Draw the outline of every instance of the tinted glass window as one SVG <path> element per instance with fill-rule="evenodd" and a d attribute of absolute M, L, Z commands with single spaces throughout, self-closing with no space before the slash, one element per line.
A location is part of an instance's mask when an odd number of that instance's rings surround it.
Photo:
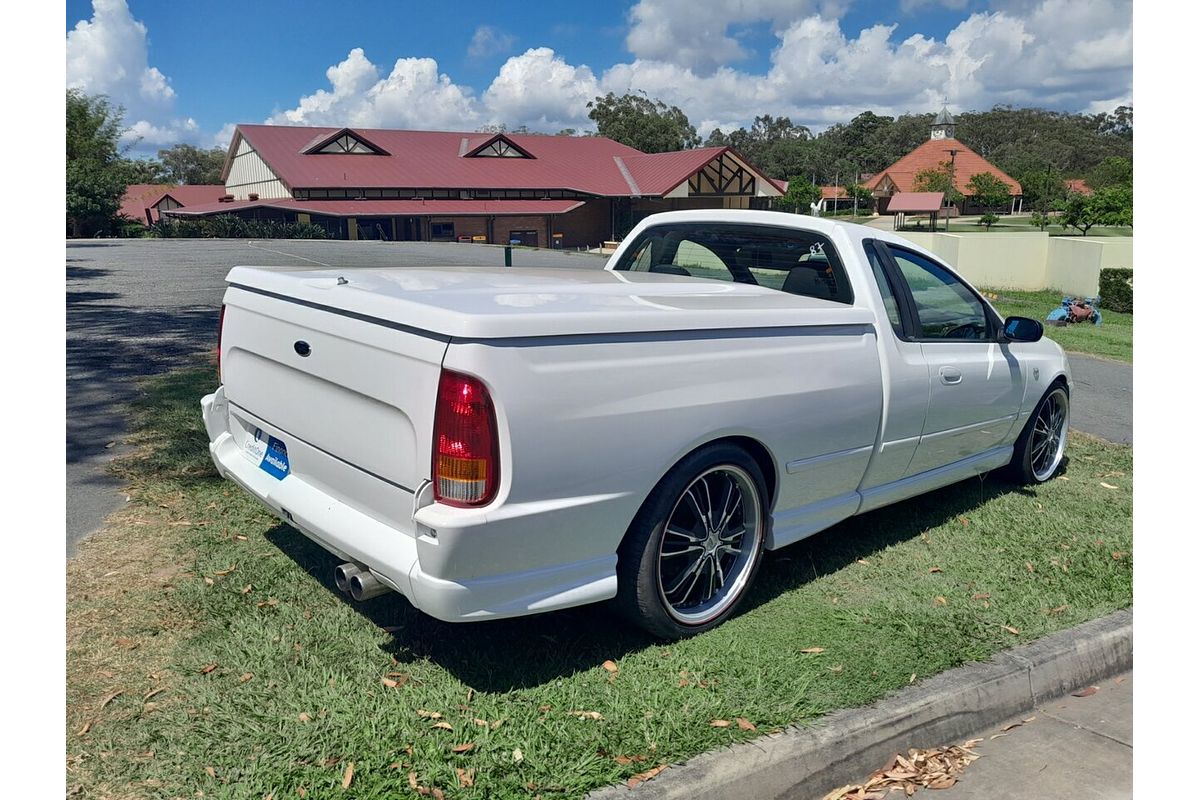
<path fill-rule="evenodd" d="M 916 307 L 920 329 L 919 338 L 934 339 L 981 340 L 989 338 L 987 316 L 982 303 L 963 283 L 939 265 L 912 252 L 888 246 L 912 294 Z"/>
<path fill-rule="evenodd" d="M 650 272 L 754 284 L 785 292 L 850 304 L 854 296 L 843 267 L 828 239 L 816 233 L 752 225 L 688 223 L 656 226 L 645 230 L 625 252 L 614 269 Z"/>
<path fill-rule="evenodd" d="M 884 306 L 889 320 L 897 336 L 903 336 L 903 329 L 896 298 L 890 283 L 883 269 L 878 255 L 873 245 L 869 242 L 863 244 L 874 277 L 881 294 Z"/>

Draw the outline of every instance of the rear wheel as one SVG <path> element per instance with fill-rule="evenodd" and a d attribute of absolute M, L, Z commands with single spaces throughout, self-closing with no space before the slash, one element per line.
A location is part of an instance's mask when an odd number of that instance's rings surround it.
<path fill-rule="evenodd" d="M 626 614 L 648 631 L 665 638 L 679 638 L 713 628 L 732 615 L 752 583 L 762 557 L 766 523 L 764 482 L 760 468 L 746 452 L 730 444 L 719 444 L 699 450 L 683 460 L 652 492 L 634 520 L 618 554 L 618 603 Z"/>
<path fill-rule="evenodd" d="M 1069 421 L 1069 399 L 1065 387 L 1057 383 L 1043 396 L 1014 446 L 1014 452 L 1007 470 L 1009 477 L 1023 484 L 1039 484 L 1050 480 L 1058 471 L 1064 461 Z"/>

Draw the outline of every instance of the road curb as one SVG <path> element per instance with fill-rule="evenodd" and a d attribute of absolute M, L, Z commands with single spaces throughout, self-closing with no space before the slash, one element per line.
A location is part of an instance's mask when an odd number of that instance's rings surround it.
<path fill-rule="evenodd" d="M 1124 610 L 1001 653 L 986 662 L 966 665 L 940 674 L 866 707 L 835 712 L 809 727 L 795 728 L 703 754 L 683 764 L 670 767 L 656 778 L 631 790 L 623 786 L 606 787 L 589 795 L 589 800 L 621 800 L 634 796 L 643 800 L 717 800 L 729 797 L 767 799 L 812 800 L 833 789 L 867 776 L 896 752 L 953 743 L 1085 685 L 1132 669 L 1132 611 Z"/>

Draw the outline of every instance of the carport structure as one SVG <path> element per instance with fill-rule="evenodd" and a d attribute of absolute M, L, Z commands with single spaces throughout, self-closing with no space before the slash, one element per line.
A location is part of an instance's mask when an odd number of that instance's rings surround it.
<path fill-rule="evenodd" d="M 928 214 L 930 219 L 930 230 L 936 230 L 937 218 L 943 207 L 944 199 L 944 192 L 901 192 L 893 195 L 888 206 L 889 212 L 893 213 L 893 226 L 897 231 L 905 226 L 907 214 Z"/>

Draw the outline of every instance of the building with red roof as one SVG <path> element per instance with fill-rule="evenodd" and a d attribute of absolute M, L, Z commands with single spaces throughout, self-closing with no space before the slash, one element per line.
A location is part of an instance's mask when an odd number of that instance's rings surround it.
<path fill-rule="evenodd" d="M 161 211 L 216 202 L 227 193 L 224 184 L 212 185 L 132 184 L 127 186 L 118 215 L 152 226 L 158 221 Z"/>
<path fill-rule="evenodd" d="M 872 190 L 877 200 L 877 210 L 885 214 L 891 197 L 898 193 L 911 193 L 917 191 L 916 178 L 920 172 L 940 169 L 947 164 L 952 172 L 954 187 L 966 197 L 956 205 L 961 213 L 972 213 L 983 210 L 972 205 L 970 181 L 976 174 L 989 172 L 1008 185 L 1013 210 L 1017 207 L 1023 189 L 1017 181 L 955 138 L 955 120 L 944 107 L 933 122 L 929 139 L 885 169 L 874 175 L 862 185 Z"/>
<path fill-rule="evenodd" d="M 714 147 L 649 155 L 607 138 L 494 133 L 239 125 L 233 136 L 222 175 L 224 197 L 163 210 L 169 216 L 179 218 L 234 214 L 242 217 L 322 225 L 334 238 L 436 241 L 467 240 L 563 247 L 594 246 L 621 235 L 648 213 L 688 208 L 767 208 L 781 188 L 730 147 Z"/>

